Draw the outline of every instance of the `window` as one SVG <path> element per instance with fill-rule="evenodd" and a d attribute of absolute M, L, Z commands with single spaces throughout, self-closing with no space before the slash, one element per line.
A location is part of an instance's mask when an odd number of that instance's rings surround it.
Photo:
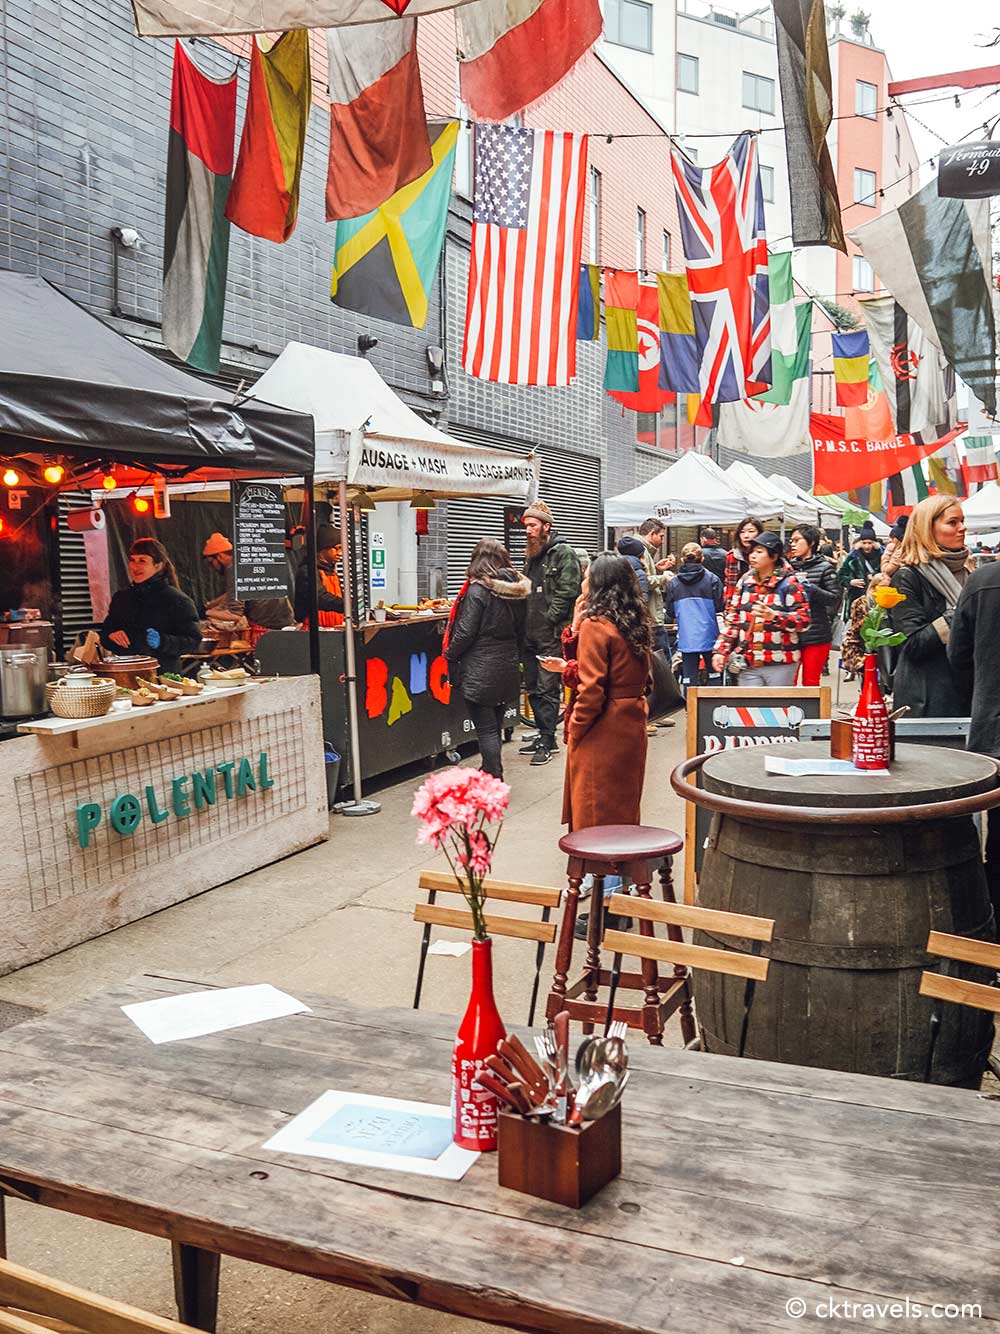
<path fill-rule="evenodd" d="M 871 264 L 861 256 L 854 256 L 852 263 L 852 280 L 854 291 L 870 292 L 875 290 L 873 269 Z"/>
<path fill-rule="evenodd" d="M 601 216 L 602 194 L 602 179 L 601 174 L 596 168 L 590 167 L 590 208 L 589 221 L 590 263 L 600 263 Z"/>
<path fill-rule="evenodd" d="M 774 193 L 774 168 L 761 164 L 760 169 L 763 199 L 766 202 L 773 203 L 775 198 Z"/>
<path fill-rule="evenodd" d="M 774 80 L 744 71 L 743 76 L 743 108 L 754 110 L 768 114 L 773 114 L 775 109 L 775 85 Z"/>
<path fill-rule="evenodd" d="M 872 119 L 877 119 L 878 93 L 878 87 L 874 84 L 860 80 L 856 80 L 856 87 L 855 110 L 857 115 Z"/>
<path fill-rule="evenodd" d="M 876 173 L 865 169 L 855 168 L 854 173 L 854 202 L 874 207 L 876 203 L 876 190 L 877 184 Z"/>
<path fill-rule="evenodd" d="M 677 59 L 677 87 L 679 91 L 698 95 L 699 89 L 699 62 L 698 58 L 678 52 Z"/>
<path fill-rule="evenodd" d="M 636 226 L 636 268 L 641 272 L 646 271 L 646 213 L 640 207 L 637 211 Z"/>
<path fill-rule="evenodd" d="M 895 155 L 897 164 L 901 163 L 901 137 L 899 128 L 896 126 L 895 133 Z"/>
<path fill-rule="evenodd" d="M 605 0 L 605 37 L 609 42 L 652 53 L 652 20 L 653 6 L 645 0 Z"/>
<path fill-rule="evenodd" d="M 663 239 L 662 271 L 669 271 L 671 264 L 671 236 L 668 230 L 663 230 Z"/>

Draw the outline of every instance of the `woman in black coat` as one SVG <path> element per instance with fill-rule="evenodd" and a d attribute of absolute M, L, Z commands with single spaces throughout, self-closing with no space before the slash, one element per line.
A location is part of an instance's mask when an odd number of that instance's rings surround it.
<path fill-rule="evenodd" d="M 113 652 L 125 654 L 151 654 L 157 658 L 161 672 L 176 672 L 181 654 L 198 652 L 201 642 L 201 629 L 194 602 L 179 590 L 175 569 L 164 547 L 156 539 L 140 538 L 133 542 L 129 555 L 130 586 L 114 594 L 100 631 L 101 643 Z"/>
<path fill-rule="evenodd" d="M 483 771 L 502 779 L 501 734 L 505 705 L 517 699 L 520 687 L 520 661 L 527 601 L 532 582 L 514 572 L 508 550 L 493 538 L 483 538 L 474 549 L 464 585 L 453 608 L 446 635 L 444 652 L 449 665 L 449 679 L 463 696 L 470 717 L 477 730 Z"/>
<path fill-rule="evenodd" d="M 799 525 L 792 533 L 789 549 L 790 563 L 808 594 L 811 620 L 809 627 L 799 633 L 801 686 L 818 686 L 829 656 L 833 632 L 833 621 L 840 607 L 843 595 L 834 566 L 818 552 L 825 535 L 815 526 Z"/>
<path fill-rule="evenodd" d="M 950 666 L 947 654 L 952 619 L 959 596 L 968 576 L 964 516 L 958 501 L 946 495 L 924 499 L 912 511 L 900 550 L 902 563 L 890 582 L 906 599 L 888 612 L 891 627 L 907 636 L 900 648 L 893 683 L 893 708 L 908 705 L 913 717 L 957 717 L 969 714 L 968 694 L 962 680 Z"/>

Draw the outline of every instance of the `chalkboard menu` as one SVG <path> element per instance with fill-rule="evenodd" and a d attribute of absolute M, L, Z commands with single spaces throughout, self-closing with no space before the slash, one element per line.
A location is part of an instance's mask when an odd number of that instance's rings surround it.
<path fill-rule="evenodd" d="M 687 757 L 752 746 L 777 745 L 798 740 L 798 728 L 804 719 L 830 718 L 830 687 L 755 687 L 691 687 L 687 693 Z M 685 851 L 685 902 L 694 903 L 697 874 L 701 867 L 712 816 L 706 809 L 688 802 L 686 812 Z M 690 780 L 701 784 L 696 773 Z"/>
<path fill-rule="evenodd" d="M 289 583 L 285 539 L 285 511 L 282 485 L 276 483 L 252 481 L 234 481 L 232 487 L 235 595 L 240 601 L 289 595 Z"/>

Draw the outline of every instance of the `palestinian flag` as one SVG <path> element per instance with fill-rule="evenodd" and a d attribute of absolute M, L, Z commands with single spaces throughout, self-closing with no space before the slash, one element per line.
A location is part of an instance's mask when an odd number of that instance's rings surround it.
<path fill-rule="evenodd" d="M 607 340 L 607 355 L 603 388 L 609 393 L 613 391 L 635 393 L 639 390 L 639 353 L 638 322 L 639 276 L 636 271 L 605 269 L 605 313 Z"/>
<path fill-rule="evenodd" d="M 211 80 L 196 67 L 179 41 L 175 45 L 167 170 L 162 305 L 162 335 L 165 346 L 194 368 L 211 373 L 219 368 L 230 228 L 225 212 L 233 171 L 237 82 L 236 74 L 224 81 Z"/>
<path fill-rule="evenodd" d="M 928 496 L 928 490 L 921 464 L 914 464 L 909 468 L 888 478 L 889 495 L 887 518 L 889 522 L 894 522 L 901 515 L 910 513 L 914 505 Z"/>
<path fill-rule="evenodd" d="M 236 169 L 226 208 L 226 217 L 245 232 L 279 243 L 286 241 L 295 229 L 299 204 L 299 190 L 311 96 L 309 31 L 297 30 L 283 34 L 266 53 L 253 37 L 248 99 Z"/>
<path fill-rule="evenodd" d="M 424 328 L 428 314 L 429 296 L 438 269 L 446 227 L 459 125 L 457 120 L 426 125 L 432 160 L 431 169 L 395 193 L 377 209 L 357 218 L 336 222 L 331 300 L 343 308 L 415 328 Z"/>

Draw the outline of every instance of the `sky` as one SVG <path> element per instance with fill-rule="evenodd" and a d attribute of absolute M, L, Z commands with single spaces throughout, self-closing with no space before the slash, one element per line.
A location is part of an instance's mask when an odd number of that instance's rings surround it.
<path fill-rule="evenodd" d="M 1000 47 L 985 47 L 993 35 L 991 20 L 1000 28 L 1000 11 L 982 0 L 946 0 L 945 4 L 935 5 L 919 0 L 844 0 L 849 15 L 843 22 L 843 31 L 850 32 L 849 17 L 858 7 L 871 16 L 870 32 L 874 43 L 885 51 L 895 81 L 960 70 L 1000 64 Z M 959 92 L 960 107 L 954 106 L 954 90 L 911 94 L 899 100 L 912 107 L 911 129 L 922 160 L 929 158 L 944 141 L 954 144 L 991 114 L 1000 118 L 1000 93 L 988 87 Z M 930 97 L 946 99 L 933 104 L 913 105 Z M 916 115 L 931 132 L 912 121 Z M 984 137 L 979 127 L 970 139 Z M 923 179 L 928 179 L 929 169 L 923 169 Z"/>

